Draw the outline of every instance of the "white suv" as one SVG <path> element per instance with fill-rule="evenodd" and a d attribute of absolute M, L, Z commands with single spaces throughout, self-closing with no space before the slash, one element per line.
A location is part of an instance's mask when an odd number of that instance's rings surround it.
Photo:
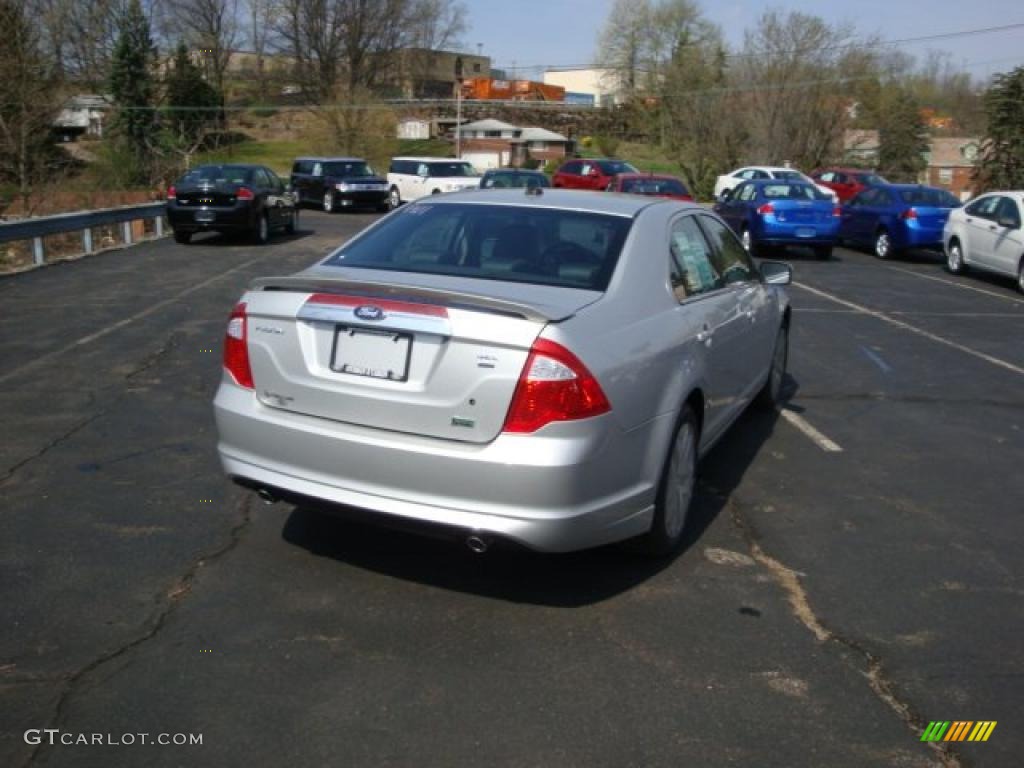
<path fill-rule="evenodd" d="M 387 178 L 388 185 L 390 189 L 390 206 L 395 209 L 404 202 L 413 201 L 426 195 L 478 188 L 480 181 L 480 177 L 469 162 L 453 158 L 421 157 L 398 157 L 392 159 Z"/>

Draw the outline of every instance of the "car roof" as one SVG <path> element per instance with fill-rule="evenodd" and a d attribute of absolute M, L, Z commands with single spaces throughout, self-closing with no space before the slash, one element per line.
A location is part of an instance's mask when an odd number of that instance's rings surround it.
<path fill-rule="evenodd" d="M 485 174 L 493 174 L 497 173 L 512 174 L 535 175 L 545 175 L 541 171 L 529 169 L 505 168 L 494 168 L 485 170 Z"/>
<path fill-rule="evenodd" d="M 870 169 L 850 167 L 834 166 L 827 166 L 819 169 L 817 172 L 839 172 L 851 174 L 866 174 L 879 175 L 877 171 Z"/>
<path fill-rule="evenodd" d="M 224 162 L 209 162 L 198 165 L 186 170 L 184 174 L 204 168 L 224 168 L 259 169 L 266 168 L 262 164 L 250 163 Z"/>
<path fill-rule="evenodd" d="M 398 157 L 393 157 L 391 161 L 402 160 L 400 161 L 431 162 L 464 162 L 468 163 L 469 161 L 462 158 L 429 156 L 400 156 Z"/>
<path fill-rule="evenodd" d="M 705 210 L 695 203 L 683 203 L 655 197 L 598 193 L 588 190 L 573 190 L 545 188 L 539 194 L 535 189 L 528 192 L 522 189 L 490 189 L 483 191 L 476 189 L 453 193 L 425 197 L 409 205 L 483 203 L 495 205 L 582 211 L 611 215 L 633 217 L 642 210 L 653 205 L 678 204 L 698 210 Z"/>
<path fill-rule="evenodd" d="M 365 158 L 336 156 L 305 156 L 295 158 L 295 161 L 335 162 L 365 162 Z"/>

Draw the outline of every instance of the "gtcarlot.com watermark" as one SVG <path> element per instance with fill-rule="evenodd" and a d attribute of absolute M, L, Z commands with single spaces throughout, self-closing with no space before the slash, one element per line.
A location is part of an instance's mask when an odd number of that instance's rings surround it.
<path fill-rule="evenodd" d="M 181 733 L 164 733 L 154 734 L 146 732 L 140 733 L 77 733 L 55 729 L 29 729 L 24 732 L 24 740 L 28 745 L 102 746 L 133 746 L 140 745 L 185 746 L 203 745 L 203 734 Z"/>

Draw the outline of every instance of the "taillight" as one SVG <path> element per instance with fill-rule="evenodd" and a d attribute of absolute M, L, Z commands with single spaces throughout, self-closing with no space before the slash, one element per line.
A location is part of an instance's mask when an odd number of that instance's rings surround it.
<path fill-rule="evenodd" d="M 832 216 L 835 217 L 842 217 L 842 207 L 837 205 L 833 207 Z"/>
<path fill-rule="evenodd" d="M 552 422 L 583 419 L 609 412 L 611 407 L 598 382 L 580 360 L 563 346 L 545 339 L 538 339 L 533 345 L 516 388 L 503 430 L 512 433 L 531 433 Z"/>
<path fill-rule="evenodd" d="M 229 317 L 224 344 L 223 365 L 225 369 L 239 386 L 250 389 L 254 389 L 254 385 L 248 353 L 247 344 L 247 325 L 246 304 L 243 302 L 236 305 Z"/>
<path fill-rule="evenodd" d="M 902 219 L 907 220 L 918 219 L 918 214 L 915 208 L 909 208 L 902 213 L 901 216 Z"/>
<path fill-rule="evenodd" d="M 240 187 L 235 195 L 238 200 L 254 200 L 254 194 L 252 190 L 248 188 L 244 187 Z"/>
<path fill-rule="evenodd" d="M 763 216 L 766 215 L 773 214 L 775 210 L 772 203 L 766 203 L 757 208 L 756 213 Z"/>
<path fill-rule="evenodd" d="M 166 200 L 176 200 L 176 188 L 173 186 L 169 186 L 166 193 Z"/>

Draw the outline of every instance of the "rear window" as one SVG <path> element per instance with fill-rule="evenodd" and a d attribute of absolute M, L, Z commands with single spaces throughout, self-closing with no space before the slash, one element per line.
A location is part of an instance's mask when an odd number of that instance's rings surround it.
<path fill-rule="evenodd" d="M 829 196 L 821 192 L 814 186 L 803 183 L 798 184 L 790 183 L 773 183 L 762 186 L 762 194 L 766 199 L 801 200 L 832 200 Z"/>
<path fill-rule="evenodd" d="M 403 207 L 358 239 L 344 245 L 328 259 L 325 265 L 388 270 L 567 287 L 602 291 L 606 288 L 632 223 L 632 218 L 587 212 L 501 205 L 461 204 L 434 204 L 427 202 Z"/>
<path fill-rule="evenodd" d="M 795 171 L 776 171 L 772 173 L 774 178 L 782 180 L 804 180 L 804 177 L 802 173 Z"/>
<path fill-rule="evenodd" d="M 514 188 L 537 187 L 550 187 L 550 182 L 545 175 L 537 173 L 503 173 L 499 172 L 486 174 L 481 184 L 482 188 Z"/>
<path fill-rule="evenodd" d="M 857 182 L 866 186 L 873 186 L 886 184 L 890 183 L 885 179 L 877 174 L 866 173 L 862 174 L 855 174 L 854 177 Z"/>
<path fill-rule="evenodd" d="M 603 175 L 609 176 L 626 173 L 638 173 L 637 169 L 629 163 L 621 161 L 600 161 L 596 163 L 601 170 Z"/>
<path fill-rule="evenodd" d="M 627 178 L 622 181 L 621 190 L 629 193 L 651 195 L 685 195 L 689 194 L 687 189 L 680 180 L 660 178 Z"/>
<path fill-rule="evenodd" d="M 201 166 L 186 173 L 179 181 L 179 185 L 204 183 L 215 184 L 232 184 L 236 185 L 252 183 L 253 169 L 239 166 Z"/>
<path fill-rule="evenodd" d="M 343 177 L 350 177 L 369 176 L 373 175 L 373 170 L 366 162 L 328 162 L 324 164 L 324 175 Z"/>
<path fill-rule="evenodd" d="M 958 207 L 960 203 L 959 199 L 944 190 L 925 188 L 907 189 L 899 191 L 899 195 L 904 204 L 929 207 Z"/>

